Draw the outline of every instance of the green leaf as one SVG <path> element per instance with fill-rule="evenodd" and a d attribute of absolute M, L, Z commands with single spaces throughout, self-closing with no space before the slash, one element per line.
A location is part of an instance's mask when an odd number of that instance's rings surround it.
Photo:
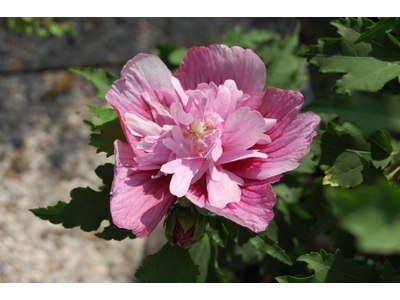
<path fill-rule="evenodd" d="M 338 218 L 339 226 L 350 233 L 355 236 L 358 249 L 364 252 L 370 253 L 389 254 L 400 253 L 400 189 L 396 186 L 389 186 L 387 182 L 383 179 L 373 185 L 361 186 L 355 189 L 348 190 L 340 189 L 326 189 L 325 192 L 328 201 L 332 203 L 334 215 Z"/>
<path fill-rule="evenodd" d="M 197 281 L 198 283 L 202 283 L 206 282 L 206 280 L 208 273 L 209 266 L 211 258 L 211 245 L 210 238 L 206 235 L 204 235 L 201 239 L 200 241 L 190 248 L 189 247 L 189 252 L 192 259 L 194 263 L 198 266 L 199 276 L 197 277 Z"/>
<path fill-rule="evenodd" d="M 279 276 L 275 278 L 278 282 L 279 283 L 309 283 L 313 282 L 313 275 L 308 277 L 302 277 L 300 278 L 288 275 L 286 276 Z"/>
<path fill-rule="evenodd" d="M 280 37 L 280 35 L 274 32 L 266 30 L 260 29 L 254 29 L 244 32 L 242 27 L 240 25 L 236 25 L 233 29 L 225 34 L 223 38 L 223 43 L 229 47 L 235 46 L 239 46 L 243 48 L 249 48 L 254 49 L 261 43 L 273 40 L 278 40 Z"/>
<path fill-rule="evenodd" d="M 397 275 L 397 273 L 395 269 L 393 267 L 388 260 L 386 260 L 382 267 L 382 270 L 380 278 L 381 279 L 380 282 L 383 283 L 400 283 L 400 275 Z"/>
<path fill-rule="evenodd" d="M 400 96 L 396 96 L 388 94 L 383 94 L 360 92 L 352 92 L 352 97 L 337 97 L 329 100 L 316 102 L 309 105 L 305 108 L 305 111 L 312 111 L 316 113 L 334 113 L 338 114 L 341 120 L 345 122 L 351 122 L 357 125 L 366 136 L 381 128 L 393 130 L 400 132 L 400 114 L 398 113 L 400 110 Z"/>
<path fill-rule="evenodd" d="M 373 39 L 378 39 L 382 37 L 386 33 L 392 31 L 396 32 L 400 30 L 400 18 L 387 17 L 383 17 L 379 19 L 378 23 L 375 24 L 371 26 L 367 27 L 366 31 L 363 33 L 361 35 L 358 39 L 354 41 L 354 44 L 365 41 L 370 41 Z"/>
<path fill-rule="evenodd" d="M 149 283 L 195 283 L 200 274 L 187 249 L 170 245 L 169 243 L 166 243 L 158 252 L 152 255 L 146 256 L 147 264 L 139 268 L 135 274 L 138 279 L 144 279 Z"/>
<path fill-rule="evenodd" d="M 277 42 L 271 45 L 267 45 L 256 52 L 263 59 L 266 64 L 267 72 L 266 87 L 272 87 L 287 90 L 301 90 L 304 82 L 308 79 L 308 74 L 300 70 L 307 65 L 306 60 L 296 55 L 298 50 L 300 29 L 300 24 L 298 24 L 294 32 L 288 35 L 284 36 Z M 273 57 L 269 58 L 271 52 L 273 53 Z"/>
<path fill-rule="evenodd" d="M 268 236 L 268 235 L 265 231 L 260 233 L 255 237 L 249 239 L 249 242 L 254 245 L 257 249 L 279 260 L 288 265 L 293 265 L 293 264 L 291 260 L 284 250 L 278 246 L 278 242 Z"/>
<path fill-rule="evenodd" d="M 75 67 L 69 69 L 76 74 L 82 75 L 88 80 L 94 83 L 98 91 L 95 97 L 104 99 L 107 92 L 110 88 L 114 81 L 120 78 L 104 69 L 97 69 L 90 67 L 87 68 L 83 67 Z"/>
<path fill-rule="evenodd" d="M 182 62 L 183 57 L 185 56 L 188 50 L 187 48 L 179 48 L 174 50 L 169 54 L 168 59 L 171 64 L 179 66 Z"/>
<path fill-rule="evenodd" d="M 102 232 L 94 234 L 98 237 L 107 240 L 115 240 L 120 241 L 128 237 L 131 239 L 135 239 L 136 237 L 132 232 L 131 230 L 123 229 L 116 226 L 110 219 L 110 225 L 104 228 Z"/>
<path fill-rule="evenodd" d="M 36 216 L 44 220 L 48 220 L 54 224 L 61 224 L 66 228 L 72 228 L 78 226 L 85 231 L 90 231 L 97 230 L 103 220 L 111 219 L 109 204 L 109 188 L 100 192 L 95 191 L 88 187 L 86 188 L 76 188 L 71 191 L 70 195 L 72 199 L 68 204 L 59 200 L 57 205 L 44 208 L 30 209 Z"/>
<path fill-rule="evenodd" d="M 365 159 L 367 162 L 371 162 L 375 168 L 383 168 L 388 164 L 392 150 L 386 142 L 387 138 L 386 133 L 382 131 L 377 132 L 371 138 L 366 140 L 358 129 L 349 123 L 344 124 L 343 130 L 338 130 L 334 123 L 329 123 L 325 132 L 320 132 L 314 139 L 311 146 L 316 155 L 319 165 L 327 165 L 332 167 L 326 173 L 323 184 L 329 184 L 333 186 L 353 187 L 363 182 L 363 175 L 364 165 L 361 158 Z"/>
<path fill-rule="evenodd" d="M 127 141 L 122 129 L 121 125 L 116 112 L 110 108 L 104 109 L 99 107 L 89 106 L 91 112 L 97 113 L 97 116 L 90 119 L 90 122 L 94 128 L 93 132 L 89 137 L 90 143 L 88 144 L 97 148 L 97 153 L 102 152 L 106 152 L 106 156 L 108 157 L 114 154 L 114 141 L 117 139 L 122 141 L 126 143 Z"/>
<path fill-rule="evenodd" d="M 320 253 L 314 252 L 301 256 L 296 260 L 302 261 L 307 263 L 309 269 L 313 269 L 314 273 L 313 277 L 307 282 L 320 283 L 359 283 L 378 282 L 378 275 L 373 267 L 365 265 L 358 265 L 355 260 L 343 257 L 339 249 L 333 254 L 328 254 L 321 248 Z"/>
<path fill-rule="evenodd" d="M 111 187 L 114 175 L 114 165 L 110 163 L 106 163 L 106 164 L 99 166 L 95 169 L 95 172 L 97 176 L 103 180 L 103 184 L 109 187 Z"/>
<path fill-rule="evenodd" d="M 366 30 L 366 28 L 375 24 L 366 18 L 360 19 L 347 18 L 332 21 L 331 24 L 337 27 L 341 38 L 328 38 L 318 39 L 318 46 L 311 46 L 308 51 L 298 53 L 300 56 L 307 57 L 310 63 L 317 65 L 321 73 L 346 73 L 336 83 L 334 88 L 336 92 L 342 94 L 349 93 L 353 90 L 357 90 L 373 92 L 380 90 L 385 84 L 400 74 L 400 48 L 396 39 L 387 32 L 383 38 L 378 41 L 374 40 L 353 44 Z"/>

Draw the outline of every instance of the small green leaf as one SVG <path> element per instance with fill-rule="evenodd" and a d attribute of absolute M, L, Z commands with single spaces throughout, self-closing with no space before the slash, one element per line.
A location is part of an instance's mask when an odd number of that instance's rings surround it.
<path fill-rule="evenodd" d="M 385 131 L 379 131 L 370 138 L 366 140 L 358 129 L 349 123 L 344 124 L 343 128 L 346 131 L 338 130 L 333 123 L 329 123 L 325 132 L 321 131 L 314 139 L 311 146 L 316 155 L 319 165 L 327 165 L 332 167 L 326 173 L 323 184 L 329 184 L 333 186 L 353 187 L 363 182 L 363 173 L 364 165 L 361 158 L 364 158 L 367 162 L 371 162 L 375 168 L 384 168 L 390 160 L 392 150 L 387 142 L 387 137 Z"/>
<path fill-rule="evenodd" d="M 105 227 L 103 231 L 95 234 L 97 237 L 102 238 L 106 240 L 115 240 L 120 241 L 128 237 L 131 239 L 135 239 L 136 237 L 132 232 L 131 230 L 124 229 L 117 227 L 110 219 L 110 225 L 106 227 Z"/>
<path fill-rule="evenodd" d="M 44 220 L 48 220 L 54 224 L 61 224 L 66 228 L 72 228 L 78 226 L 80 226 L 82 230 L 87 231 L 97 230 L 103 220 L 107 220 L 111 218 L 109 204 L 109 188 L 100 192 L 95 191 L 88 187 L 86 188 L 76 188 L 71 191 L 70 195 L 72 199 L 68 204 L 59 200 L 57 205 L 44 208 L 31 209 L 30 211 L 34 213 L 38 217 Z"/>
<path fill-rule="evenodd" d="M 347 18 L 345 19 L 338 19 L 331 22 L 332 25 L 337 27 L 341 38 L 328 38 L 318 39 L 318 46 L 311 46 L 308 51 L 298 53 L 300 56 L 307 57 L 310 63 L 317 65 L 321 73 L 346 73 L 336 83 L 334 88 L 337 93 L 342 94 L 350 93 L 353 90 L 358 90 L 371 92 L 375 92 L 381 89 L 387 82 L 400 75 L 400 51 L 399 42 L 387 32 L 379 41 L 374 40 L 353 44 L 368 28 L 375 24 L 366 18 Z"/>
<path fill-rule="evenodd" d="M 179 66 L 182 62 L 183 57 L 185 56 L 188 50 L 187 48 L 179 48 L 174 50 L 169 54 L 168 59 L 171 64 Z"/>
<path fill-rule="evenodd" d="M 288 265 L 293 265 L 292 261 L 291 260 L 284 250 L 278 246 L 278 242 L 268 236 L 268 235 L 265 231 L 260 233 L 255 237 L 249 239 L 249 242 L 254 245 L 257 249 L 279 260 Z"/>
<path fill-rule="evenodd" d="M 332 205 L 334 215 L 338 218 L 339 226 L 350 233 L 355 236 L 357 245 L 360 250 L 369 253 L 390 255 L 391 254 L 400 253 L 400 241 L 398 237 L 400 236 L 400 189 L 395 186 L 391 186 L 383 179 L 372 185 L 361 186 L 355 189 L 326 189 L 325 193 L 328 200 Z"/>
<path fill-rule="evenodd" d="M 320 253 L 314 252 L 301 256 L 296 260 L 302 261 L 307 263 L 309 269 L 314 271 L 313 277 L 306 282 L 321 283 L 361 283 L 378 282 L 378 275 L 373 267 L 365 265 L 358 265 L 354 259 L 343 258 L 340 250 L 336 250 L 335 254 L 328 254 L 321 248 Z"/>
<path fill-rule="evenodd" d="M 388 17 L 383 17 L 379 19 L 378 23 L 375 24 L 371 26 L 367 27 L 366 31 L 361 34 L 359 38 L 354 41 L 354 44 L 365 41 L 370 41 L 373 39 L 378 39 L 382 37 L 386 33 L 392 31 L 396 32 L 400 30 L 400 18 Z"/>
<path fill-rule="evenodd" d="M 393 267 L 388 260 L 386 260 L 383 265 L 382 268 L 382 270 L 380 278 L 381 279 L 380 282 L 383 283 L 400 283 L 400 275 L 397 275 L 397 273 L 395 269 Z"/>
<path fill-rule="evenodd" d="M 96 175 L 103 180 L 103 184 L 109 187 L 111 187 L 114 175 L 114 165 L 110 163 L 106 163 L 106 164 L 98 166 L 95 170 Z"/>
<path fill-rule="evenodd" d="M 239 46 L 243 48 L 249 48 L 254 49 L 261 43 L 274 40 L 278 40 L 280 37 L 280 35 L 274 32 L 266 30 L 260 29 L 254 29 L 244 32 L 242 27 L 240 25 L 236 25 L 233 29 L 225 34 L 223 38 L 223 43 L 229 47 L 235 46 Z"/>
<path fill-rule="evenodd" d="M 279 283 L 309 283 L 313 282 L 313 275 L 308 277 L 302 277 L 300 278 L 288 275 L 286 276 L 279 276 L 275 278 L 278 282 Z"/>
<path fill-rule="evenodd" d="M 126 138 L 124 134 L 119 120 L 117 114 L 113 109 L 109 108 L 105 109 L 98 107 L 88 106 L 92 112 L 96 113 L 97 116 L 91 118 L 89 123 L 93 126 L 94 129 L 92 133 L 89 137 L 90 142 L 89 144 L 97 148 L 97 153 L 102 152 L 106 152 L 106 156 L 108 157 L 114 154 L 114 141 L 117 139 L 121 141 L 127 143 Z"/>
<path fill-rule="evenodd" d="M 312 111 L 316 113 L 335 113 L 339 115 L 341 121 L 346 122 L 352 122 L 360 128 L 365 135 L 368 135 L 381 128 L 390 129 L 400 132 L 400 114 L 398 113 L 400 110 L 400 96 L 396 96 L 387 94 L 370 93 L 362 92 L 352 92 L 352 97 L 336 97 L 333 99 L 313 103 L 307 106 L 304 111 Z"/>
<path fill-rule="evenodd" d="M 82 75 L 88 80 L 94 83 L 98 91 L 95 97 L 104 99 L 107 92 L 110 88 L 114 81 L 121 77 L 112 74 L 104 69 L 97 69 L 90 67 L 87 68 L 83 67 L 75 67 L 69 69 L 76 74 Z"/>
<path fill-rule="evenodd" d="M 189 251 L 191 258 L 192 258 L 194 263 L 198 266 L 199 276 L 197 277 L 197 281 L 198 283 L 202 283 L 206 282 L 209 266 L 211 258 L 211 245 L 210 238 L 206 235 L 204 235 L 201 239 L 200 241 L 190 248 L 189 247 Z"/>
<path fill-rule="evenodd" d="M 149 283 L 195 283 L 200 274 L 188 250 L 180 247 L 173 246 L 168 243 L 166 243 L 158 252 L 152 255 L 146 256 L 147 264 L 139 268 L 135 274 L 138 279 L 144 279 Z"/>

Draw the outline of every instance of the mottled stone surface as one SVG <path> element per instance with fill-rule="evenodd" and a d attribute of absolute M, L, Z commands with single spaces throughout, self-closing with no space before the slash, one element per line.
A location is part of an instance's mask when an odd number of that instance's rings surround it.
<path fill-rule="evenodd" d="M 95 149 L 88 145 L 88 130 L 81 121 L 92 116 L 86 105 L 109 107 L 105 100 L 95 98 L 95 88 L 81 76 L 69 73 L 68 66 L 86 66 L 103 67 L 117 74 L 123 64 L 139 52 L 148 52 L 155 44 L 168 42 L 187 47 L 221 42 L 221 36 L 238 22 L 247 30 L 254 26 L 276 30 L 285 33 L 292 31 L 296 23 L 296 19 L 198 18 L 184 18 L 180 19 L 166 18 L 111 18 L 87 19 L 75 19 L 77 36 L 50 37 L 42 39 L 34 35 L 18 34 L 1 27 L 0 32 L 0 229 L 0 282 L 135 282 L 134 273 L 139 265 L 144 263 L 144 256 L 155 252 L 166 242 L 161 225 L 148 239 L 126 240 L 121 242 L 101 240 L 92 233 L 83 232 L 79 228 L 67 229 L 35 217 L 28 209 L 56 204 L 60 200 L 68 202 L 70 189 L 89 186 L 95 189 L 102 183 L 93 171 L 98 165 L 113 161 L 113 156 L 107 159 L 104 153 L 96 154 Z"/>

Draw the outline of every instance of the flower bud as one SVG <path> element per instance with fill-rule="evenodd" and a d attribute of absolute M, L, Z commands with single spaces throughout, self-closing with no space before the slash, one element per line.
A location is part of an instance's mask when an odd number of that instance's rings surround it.
<path fill-rule="evenodd" d="M 185 207 L 177 204 L 170 210 L 165 221 L 165 235 L 169 242 L 174 245 L 181 247 L 189 248 L 196 242 L 200 239 L 205 229 L 206 222 L 206 218 L 196 210 L 194 206 L 192 205 Z"/>

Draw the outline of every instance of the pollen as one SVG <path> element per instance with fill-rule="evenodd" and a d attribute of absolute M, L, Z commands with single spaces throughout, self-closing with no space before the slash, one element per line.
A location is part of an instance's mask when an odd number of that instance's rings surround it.
<path fill-rule="evenodd" d="M 194 131 L 198 133 L 203 134 L 204 132 L 204 122 L 200 121 L 199 119 L 195 119 L 192 126 L 192 131 Z"/>

